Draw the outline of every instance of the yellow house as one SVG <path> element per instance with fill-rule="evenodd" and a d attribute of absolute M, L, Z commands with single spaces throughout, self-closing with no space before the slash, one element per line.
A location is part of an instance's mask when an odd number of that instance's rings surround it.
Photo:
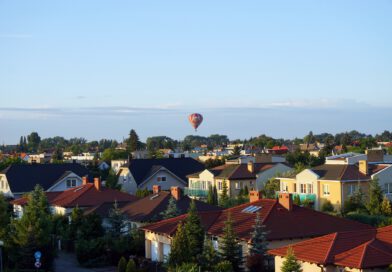
<path fill-rule="evenodd" d="M 216 186 L 219 195 L 222 192 L 224 181 L 228 189 L 228 195 L 234 197 L 238 195 L 241 189 L 249 188 L 247 190 L 259 190 L 263 188 L 264 184 L 267 180 L 280 173 L 284 173 L 293 169 L 282 163 L 256 163 L 252 161 L 245 163 L 229 163 L 210 169 L 205 170 L 194 174 L 188 175 L 188 188 L 185 189 L 185 193 L 191 197 L 202 198 L 207 196 L 209 186 Z"/>
<path fill-rule="evenodd" d="M 301 201 L 308 200 L 314 203 L 315 209 L 320 210 L 325 201 L 330 201 L 336 210 L 340 210 L 345 201 L 355 192 L 360 188 L 366 197 L 368 192 L 370 180 L 377 178 L 386 195 L 390 197 L 392 194 L 392 167 L 390 164 L 374 163 L 370 163 L 366 160 L 361 160 L 357 163 L 351 164 L 326 164 L 309 169 L 306 169 L 295 175 L 288 177 L 279 177 L 280 183 L 280 191 L 296 194 L 300 196 Z"/>

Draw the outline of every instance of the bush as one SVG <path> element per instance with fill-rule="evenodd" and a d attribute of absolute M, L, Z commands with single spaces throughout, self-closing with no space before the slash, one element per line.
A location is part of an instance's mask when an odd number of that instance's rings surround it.
<path fill-rule="evenodd" d="M 78 240 L 76 244 L 76 256 L 78 261 L 81 265 L 90 267 L 95 264 L 98 266 L 106 265 L 107 261 L 105 243 L 104 239 L 100 238 L 90 240 Z"/>
<path fill-rule="evenodd" d="M 123 257 L 121 257 L 118 263 L 117 270 L 117 272 L 125 272 L 127 265 L 126 259 Z"/>
<path fill-rule="evenodd" d="M 329 200 L 325 200 L 327 201 L 324 201 L 321 207 L 321 211 L 326 212 L 334 212 L 334 207 L 330 201 Z"/>
<path fill-rule="evenodd" d="M 197 264 L 191 263 L 183 263 L 183 264 L 175 266 L 176 267 L 169 267 L 168 271 L 171 272 L 198 272 L 199 270 Z"/>
<path fill-rule="evenodd" d="M 230 261 L 225 260 L 225 261 L 220 262 L 214 267 L 214 271 L 217 272 L 233 272 L 234 270 Z"/>
<path fill-rule="evenodd" d="M 125 272 L 137 272 L 136 265 L 134 261 L 135 260 L 130 259 L 127 264 Z"/>
<path fill-rule="evenodd" d="M 345 217 L 352 220 L 378 227 L 390 225 L 392 225 L 392 217 L 388 217 L 380 215 L 371 215 L 355 212 L 351 212 L 347 214 L 346 213 Z"/>

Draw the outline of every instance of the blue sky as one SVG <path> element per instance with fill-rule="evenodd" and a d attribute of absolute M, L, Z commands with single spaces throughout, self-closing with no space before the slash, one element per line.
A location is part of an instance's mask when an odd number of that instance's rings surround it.
<path fill-rule="evenodd" d="M 185 117 L 192 112 L 204 113 L 205 119 L 198 132 L 201 136 L 221 132 L 232 138 L 244 138 L 264 133 L 277 137 L 301 137 L 310 130 L 317 132 L 336 132 L 354 129 L 372 133 L 390 129 L 392 87 L 392 1 L 155 1 L 10 1 L 0 0 L 0 142 L 16 143 L 20 136 L 36 130 L 44 137 L 59 135 L 67 137 L 78 136 L 90 139 L 109 138 L 121 139 L 134 127 L 142 138 L 154 135 L 166 135 L 178 139 L 193 133 Z"/>

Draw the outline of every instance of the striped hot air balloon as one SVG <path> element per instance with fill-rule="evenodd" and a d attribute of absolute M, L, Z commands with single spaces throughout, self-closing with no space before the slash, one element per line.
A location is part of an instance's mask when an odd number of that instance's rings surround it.
<path fill-rule="evenodd" d="M 192 126 L 195 130 L 196 132 L 197 130 L 197 129 L 202 122 L 203 120 L 203 116 L 201 114 L 197 113 L 193 113 L 188 116 L 188 119 Z"/>

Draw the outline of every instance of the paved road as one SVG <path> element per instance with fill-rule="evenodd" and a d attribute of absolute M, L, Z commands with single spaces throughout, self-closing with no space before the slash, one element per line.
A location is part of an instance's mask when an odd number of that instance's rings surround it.
<path fill-rule="evenodd" d="M 55 260 L 54 264 L 55 272 L 108 272 L 115 272 L 116 268 L 115 267 L 93 268 L 91 268 L 93 269 L 80 267 L 78 263 L 75 255 L 61 251 L 62 252 L 58 252 L 58 256 Z"/>

